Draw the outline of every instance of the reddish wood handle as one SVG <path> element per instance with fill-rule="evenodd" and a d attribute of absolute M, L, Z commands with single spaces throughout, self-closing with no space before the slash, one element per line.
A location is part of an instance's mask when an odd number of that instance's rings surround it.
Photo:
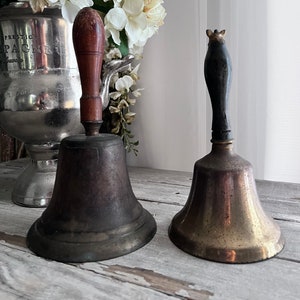
<path fill-rule="evenodd" d="M 101 73 L 105 40 L 105 35 L 103 23 L 97 11 L 91 8 L 86 7 L 81 10 L 75 19 L 73 27 L 73 40 L 75 52 L 77 59 L 82 88 L 82 96 L 80 100 L 80 104 L 81 122 L 85 128 L 86 135 L 97 135 L 101 126 L 102 120 L 102 103 L 99 92 L 101 81 L 100 77 Z"/>

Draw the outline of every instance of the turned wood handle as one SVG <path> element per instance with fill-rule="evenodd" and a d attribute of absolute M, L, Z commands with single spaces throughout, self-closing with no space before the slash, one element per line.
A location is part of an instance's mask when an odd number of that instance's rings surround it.
<path fill-rule="evenodd" d="M 99 134 L 99 130 L 102 122 L 102 102 L 100 95 L 101 73 L 105 40 L 105 35 L 103 23 L 97 11 L 91 8 L 86 7 L 81 10 L 76 17 L 73 26 L 73 40 L 75 52 L 77 59 L 81 82 L 82 88 L 82 95 L 80 101 L 80 106 L 81 122 L 85 128 L 86 135 L 95 135 Z"/>
<path fill-rule="evenodd" d="M 207 86 L 211 100 L 213 113 L 212 124 L 212 143 L 221 142 L 230 142 L 232 140 L 228 109 L 228 99 L 231 80 L 231 61 L 224 40 L 225 30 L 218 32 L 216 29 L 213 33 L 211 30 L 207 30 L 207 35 L 209 38 L 209 42 L 204 67 L 204 73 Z"/>

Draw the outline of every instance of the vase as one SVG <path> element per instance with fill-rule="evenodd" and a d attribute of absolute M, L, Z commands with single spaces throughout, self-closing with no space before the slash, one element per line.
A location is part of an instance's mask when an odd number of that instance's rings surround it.
<path fill-rule="evenodd" d="M 57 8 L 45 8 L 43 13 L 33 13 L 31 8 L 27 2 L 16 2 L 0 9 L 0 126 L 10 135 L 24 142 L 31 161 L 17 179 L 12 194 L 12 201 L 19 205 L 30 207 L 46 207 L 51 197 L 56 173 L 57 157 L 60 141 L 67 136 L 83 132 L 83 127 L 80 122 L 79 101 L 81 94 L 81 87 L 78 69 L 72 41 L 72 25 L 62 18 L 61 10 Z"/>

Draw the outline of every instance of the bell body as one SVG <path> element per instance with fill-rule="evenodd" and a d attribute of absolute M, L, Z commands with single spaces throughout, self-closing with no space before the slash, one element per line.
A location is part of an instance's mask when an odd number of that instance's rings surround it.
<path fill-rule="evenodd" d="M 63 262 L 81 262 L 102 260 L 122 255 L 133 251 L 141 247 L 151 240 L 156 231 L 156 224 L 153 218 L 139 203 L 133 193 L 130 183 L 126 165 L 125 152 L 121 139 L 117 136 L 109 134 L 101 134 L 97 136 L 91 136 L 79 135 L 66 138 L 62 141 L 59 154 L 57 174 L 52 198 L 49 205 L 41 216 L 32 226 L 28 233 L 27 240 L 28 247 L 38 255 Z"/>
<path fill-rule="evenodd" d="M 81 93 L 80 79 L 72 41 L 72 25 L 63 19 L 60 8 L 45 8 L 43 13 L 34 13 L 27 2 L 16 2 L 0 9 L 0 126 L 10 135 L 24 142 L 27 150 L 32 160 L 24 172 L 17 180 L 12 196 L 14 202 L 21 205 L 32 207 L 41 207 L 46 206 L 51 197 L 55 177 L 58 149 L 60 141 L 71 134 L 78 134 L 83 132 L 83 128 L 80 123 L 79 100 Z M 38 177 L 38 184 L 35 183 Z"/>
<path fill-rule="evenodd" d="M 282 250 L 284 242 L 280 229 L 274 221 L 264 213 L 258 197 L 251 164 L 233 152 L 232 143 L 213 144 L 211 153 L 196 162 L 194 168 L 193 180 L 189 197 L 185 206 L 173 219 L 169 231 L 169 235 L 172 242 L 184 251 L 196 256 L 210 260 L 229 263 L 245 263 L 259 261 L 272 257 Z"/>

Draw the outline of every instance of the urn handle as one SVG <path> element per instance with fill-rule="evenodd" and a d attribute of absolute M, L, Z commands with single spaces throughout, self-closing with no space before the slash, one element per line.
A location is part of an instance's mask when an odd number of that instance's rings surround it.
<path fill-rule="evenodd" d="M 212 143 L 223 142 L 231 142 L 232 140 L 231 132 L 228 109 L 228 99 L 231 80 L 231 60 L 224 41 L 225 30 L 220 31 L 214 30 L 216 31 L 207 30 L 206 32 L 209 39 L 209 43 L 204 65 L 204 74 L 211 101 L 213 113 L 212 124 Z"/>
<path fill-rule="evenodd" d="M 82 95 L 80 101 L 80 106 L 81 122 L 85 129 L 87 136 L 98 135 L 102 122 L 102 101 L 99 92 L 101 81 L 100 77 L 102 68 L 105 40 L 105 34 L 103 22 L 97 11 L 88 7 L 81 9 L 75 19 L 73 27 L 73 38 L 74 48 L 78 64 L 82 88 Z"/>

